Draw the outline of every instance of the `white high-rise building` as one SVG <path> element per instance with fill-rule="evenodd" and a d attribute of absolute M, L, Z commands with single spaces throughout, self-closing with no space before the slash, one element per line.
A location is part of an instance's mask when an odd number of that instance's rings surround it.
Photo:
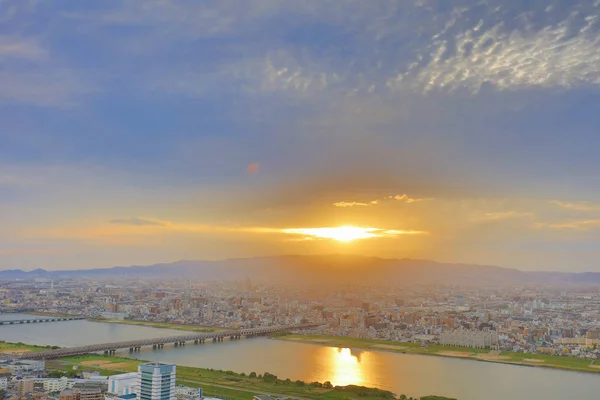
<path fill-rule="evenodd" d="M 156 363 L 139 364 L 138 369 L 138 381 L 137 400 L 175 400 L 176 372 L 176 366 L 173 364 Z"/>

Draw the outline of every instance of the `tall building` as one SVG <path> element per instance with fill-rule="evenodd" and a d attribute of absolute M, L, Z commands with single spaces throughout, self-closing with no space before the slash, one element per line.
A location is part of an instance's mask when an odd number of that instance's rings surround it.
<path fill-rule="evenodd" d="M 165 364 L 156 362 L 156 363 L 139 364 L 138 369 L 138 381 L 137 400 L 175 400 L 176 368 L 175 364 Z"/>

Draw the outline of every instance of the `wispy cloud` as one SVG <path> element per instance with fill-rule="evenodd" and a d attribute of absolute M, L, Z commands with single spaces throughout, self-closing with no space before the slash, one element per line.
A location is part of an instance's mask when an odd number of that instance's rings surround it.
<path fill-rule="evenodd" d="M 37 69 L 27 72 L 14 70 L 10 71 L 0 71 L 0 102 L 7 103 L 24 103 L 48 107 L 70 107 L 76 105 L 78 97 L 98 90 L 84 83 L 77 76 L 76 71 L 64 70 Z"/>
<path fill-rule="evenodd" d="M 236 0 L 206 1 L 202 2 L 149 0 L 144 2 L 124 1 L 119 7 L 67 14 L 74 20 L 86 21 L 86 25 L 112 26 L 117 25 L 152 27 L 159 34 L 154 38 L 145 38 L 153 45 L 157 39 L 237 38 L 241 43 L 247 37 L 252 43 L 245 47 L 242 58 L 237 48 L 215 70 L 224 70 L 241 79 L 237 82 L 251 93 L 289 93 L 306 97 L 333 92 L 342 96 L 416 90 L 425 93 L 435 89 L 454 91 L 463 88 L 476 92 L 487 84 L 501 90 L 514 90 L 535 87 L 568 87 L 587 84 L 600 85 L 600 42 L 598 8 L 575 4 L 570 15 L 544 11 L 548 8 L 533 5 L 529 13 L 541 15 L 542 24 L 533 24 L 525 12 L 517 18 L 507 10 L 512 7 L 499 0 L 481 2 L 457 1 L 454 6 L 444 10 L 427 2 L 390 0 L 374 6 L 359 1 L 288 2 L 261 0 L 244 3 L 243 12 Z M 292 27 L 316 21 L 341 31 L 355 32 L 353 47 L 327 37 L 317 46 L 281 46 L 281 42 L 265 39 L 264 34 L 269 22 L 278 18 L 288 20 Z M 167 83 L 154 85 L 169 91 L 203 94 L 215 79 L 199 79 L 189 72 L 189 79 L 169 79 Z M 231 84 L 232 80 L 212 71 L 213 76 Z M 155 46 L 146 45 L 147 51 L 155 52 Z M 418 35 L 410 23 L 419 24 Z"/>
<path fill-rule="evenodd" d="M 574 220 L 566 222 L 558 223 L 536 223 L 534 226 L 537 228 L 546 228 L 560 230 L 584 230 L 596 228 L 600 227 L 600 219 L 586 219 L 584 220 Z"/>
<path fill-rule="evenodd" d="M 44 254 L 48 255 L 55 254 L 62 254 L 68 252 L 64 250 L 35 249 L 0 249 L 0 256 L 7 255 L 14 255 L 37 254 Z"/>
<path fill-rule="evenodd" d="M 489 212 L 482 215 L 480 219 L 487 221 L 498 221 L 510 219 L 523 218 L 533 217 L 535 213 L 529 212 L 507 211 L 500 212 Z"/>
<path fill-rule="evenodd" d="M 304 60 L 299 60 L 290 54 L 285 52 L 280 51 L 271 54 L 267 56 L 263 69 L 260 87 L 261 92 L 266 92 L 291 91 L 300 94 L 312 94 L 327 89 L 332 83 L 336 83 L 341 79 L 337 74 L 329 75 L 325 69 L 321 68 L 312 61 L 312 58 L 304 56 Z"/>
<path fill-rule="evenodd" d="M 392 196 L 387 196 L 380 199 L 376 199 L 369 202 L 349 202 L 345 201 L 337 202 L 333 204 L 336 207 L 344 207 L 367 206 L 377 205 L 382 202 L 387 201 L 400 201 L 408 204 L 429 201 L 434 200 L 434 198 L 412 198 L 405 194 L 400 194 Z"/>
<path fill-rule="evenodd" d="M 378 204 L 378 201 L 376 200 L 370 203 L 356 202 L 349 202 L 343 201 L 341 202 L 337 202 L 333 204 L 336 207 L 348 207 L 363 206 L 367 206 L 371 205 Z"/>
<path fill-rule="evenodd" d="M 47 53 L 42 47 L 38 41 L 30 38 L 25 38 L 18 36 L 0 36 L 0 60 L 9 58 L 31 60 L 37 60 L 46 57 Z"/>
<path fill-rule="evenodd" d="M 589 212 L 600 211 L 600 204 L 597 204 L 589 202 L 568 202 L 555 200 L 550 202 L 550 203 L 558 206 L 565 209 L 576 211 Z"/>
<path fill-rule="evenodd" d="M 109 221 L 112 224 L 119 224 L 139 226 L 161 226 L 166 227 L 172 225 L 171 222 L 139 217 L 135 217 L 131 218 L 123 218 L 113 219 Z"/>
<path fill-rule="evenodd" d="M 477 93 L 483 85 L 488 84 L 502 90 L 514 90 L 532 87 L 561 87 L 565 88 L 585 84 L 600 85 L 600 35 L 597 28 L 599 20 L 597 13 L 591 13 L 582 17 L 577 11 L 555 25 L 548 25 L 539 29 L 531 28 L 526 18 L 519 28 L 509 28 L 504 21 L 491 25 L 481 20 L 472 23 L 471 27 L 450 37 L 444 32 L 434 35 L 434 40 L 429 50 L 430 55 L 420 55 L 408 70 L 402 72 L 388 82 L 388 86 L 395 88 L 410 86 L 427 92 L 436 89 L 454 90 L 465 88 Z"/>
<path fill-rule="evenodd" d="M 0 21 L 5 23 L 10 21 L 14 19 L 18 16 L 33 11 L 39 2 L 39 0 L 21 0 L 17 1 L 11 0 L 0 0 Z"/>

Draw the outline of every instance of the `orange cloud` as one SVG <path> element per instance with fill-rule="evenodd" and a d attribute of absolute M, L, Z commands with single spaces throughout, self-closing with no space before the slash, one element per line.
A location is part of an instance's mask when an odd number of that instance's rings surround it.
<path fill-rule="evenodd" d="M 342 226 L 339 227 L 305 228 L 290 228 L 281 230 L 282 233 L 303 237 L 308 240 L 313 239 L 330 239 L 345 242 L 361 239 L 379 238 L 386 237 L 390 237 L 402 235 L 409 235 L 426 234 L 427 232 L 411 230 L 392 230 L 368 227 Z"/>
<path fill-rule="evenodd" d="M 337 202 L 333 204 L 336 207 L 343 207 L 366 206 L 377 205 L 383 201 L 387 201 L 391 200 L 402 201 L 406 203 L 412 203 L 428 201 L 434 200 L 434 198 L 412 198 L 405 194 L 400 194 L 392 196 L 387 196 L 381 199 L 376 199 L 369 202 L 349 202 L 345 201 Z"/>

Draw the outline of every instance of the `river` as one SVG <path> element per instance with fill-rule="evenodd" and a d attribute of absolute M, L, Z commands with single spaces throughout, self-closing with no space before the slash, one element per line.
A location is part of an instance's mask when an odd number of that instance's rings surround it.
<path fill-rule="evenodd" d="M 381 351 L 365 351 L 274 340 L 266 338 L 255 338 L 236 341 L 195 345 L 191 344 L 178 348 L 169 347 L 162 350 L 145 349 L 133 356 L 142 359 L 169 362 L 181 365 L 203 367 L 249 373 L 253 371 L 259 373 L 270 372 L 281 378 L 309 381 L 330 381 L 335 385 L 355 384 L 385 389 L 410 396 L 420 396 L 435 394 L 466 400 L 530 400 L 534 399 L 561 400 L 568 398 L 583 400 L 600 399 L 600 375 L 531 367 L 509 365 L 431 356 L 400 354 Z M 0 326 L 0 340 L 45 345 L 73 346 L 97 343 L 186 334 L 190 332 L 165 329 L 83 321 Z M 5 319 L 27 318 L 27 315 L 3 314 L 0 318 Z M 123 356 L 129 356 L 129 352 L 122 352 Z"/>

